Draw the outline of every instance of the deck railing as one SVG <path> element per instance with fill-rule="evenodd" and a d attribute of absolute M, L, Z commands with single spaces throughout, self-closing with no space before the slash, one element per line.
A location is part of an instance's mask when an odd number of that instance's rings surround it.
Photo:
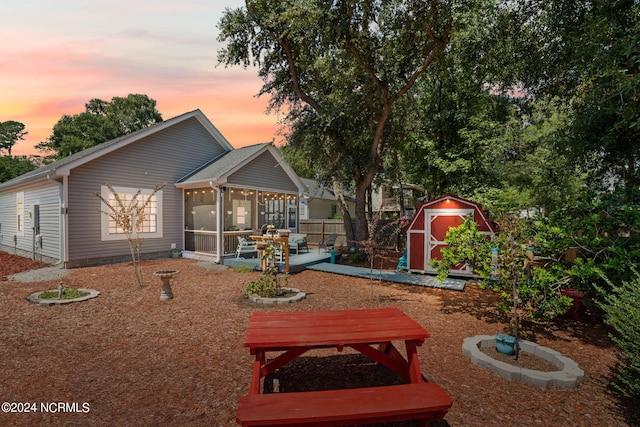
<path fill-rule="evenodd" d="M 213 255 L 217 254 L 217 231 L 191 230 L 185 230 L 185 250 L 200 253 L 204 253 Z M 222 255 L 230 255 L 235 253 L 238 245 L 238 237 L 243 237 L 247 238 L 252 234 L 252 230 L 246 230 L 244 231 L 225 231 L 223 235 L 223 251 Z"/>

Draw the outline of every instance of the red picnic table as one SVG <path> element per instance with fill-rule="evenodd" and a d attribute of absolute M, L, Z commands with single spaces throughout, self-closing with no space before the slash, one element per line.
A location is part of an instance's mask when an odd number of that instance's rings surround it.
<path fill-rule="evenodd" d="M 249 394 L 240 399 L 237 421 L 244 426 L 275 425 L 310 425 L 335 426 L 361 423 L 408 419 L 429 418 L 441 419 L 452 405 L 452 399 L 436 384 L 425 382 L 421 373 L 417 349 L 430 335 L 425 329 L 397 308 L 376 309 L 293 312 L 257 312 L 252 314 L 245 337 L 244 344 L 255 357 Z M 380 387 L 312 392 L 260 394 L 261 379 L 312 349 L 333 347 L 341 352 L 344 347 L 349 347 L 402 375 L 409 384 Z M 404 342 L 406 357 L 394 346 L 393 341 Z M 267 361 L 266 352 L 282 352 L 274 358 Z"/>

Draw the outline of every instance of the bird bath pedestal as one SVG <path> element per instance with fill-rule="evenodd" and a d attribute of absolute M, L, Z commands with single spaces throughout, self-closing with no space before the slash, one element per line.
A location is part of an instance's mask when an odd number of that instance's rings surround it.
<path fill-rule="evenodd" d="M 162 270 L 154 272 L 154 276 L 158 277 L 162 280 L 163 284 L 161 293 L 160 300 L 166 300 L 173 299 L 173 295 L 172 290 L 170 284 L 170 279 L 174 276 L 179 273 L 179 270 Z"/>

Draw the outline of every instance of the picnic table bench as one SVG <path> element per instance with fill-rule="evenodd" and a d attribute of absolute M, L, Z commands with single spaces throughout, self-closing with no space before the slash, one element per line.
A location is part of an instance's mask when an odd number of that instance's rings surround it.
<path fill-rule="evenodd" d="M 351 389 L 284 393 L 250 394 L 240 398 L 236 421 L 243 426 L 320 426 L 324 427 L 421 419 L 442 419 L 452 405 L 452 399 L 435 383 L 424 382 L 422 383 Z"/>
<path fill-rule="evenodd" d="M 240 399 L 236 419 L 241 426 L 340 426 L 367 423 L 418 419 L 421 425 L 426 426 L 428 419 L 442 419 L 452 405 L 452 398 L 436 384 L 424 381 L 418 360 L 417 349 L 429 335 L 427 331 L 399 310 L 392 308 L 383 309 L 253 313 L 249 323 L 244 344 L 255 357 L 249 394 Z M 300 392 L 260 394 L 261 378 L 290 362 L 311 349 L 335 347 L 340 352 L 346 347 L 352 348 L 403 376 L 409 384 L 347 389 Z M 392 341 L 405 341 L 406 359 L 395 346 Z M 283 352 L 276 357 L 267 361 L 265 354 L 270 351 Z"/>

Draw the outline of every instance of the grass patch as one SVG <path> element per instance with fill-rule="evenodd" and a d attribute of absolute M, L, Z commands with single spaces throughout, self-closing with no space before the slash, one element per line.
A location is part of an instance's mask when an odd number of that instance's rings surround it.
<path fill-rule="evenodd" d="M 243 273 L 247 273 L 255 271 L 254 267 L 247 265 L 235 265 L 237 266 L 232 266 L 231 268 L 234 272 Z"/>
<path fill-rule="evenodd" d="M 79 290 L 75 288 L 64 288 L 62 299 L 58 297 L 58 293 L 59 294 L 57 290 L 51 290 L 43 292 L 39 295 L 39 299 L 61 299 L 66 300 L 78 298 L 89 295 L 89 292 Z"/>

